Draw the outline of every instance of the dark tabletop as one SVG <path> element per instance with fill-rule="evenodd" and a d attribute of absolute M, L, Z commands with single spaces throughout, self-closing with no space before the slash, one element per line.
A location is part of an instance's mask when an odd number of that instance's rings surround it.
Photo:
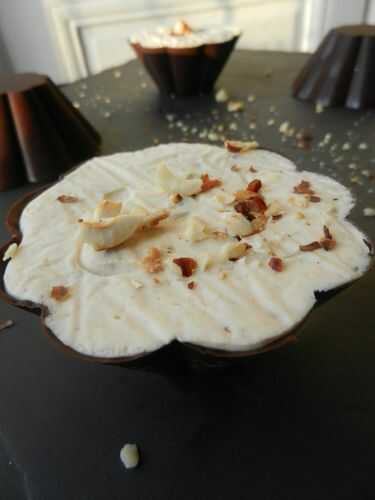
<path fill-rule="evenodd" d="M 247 499 L 258 500 L 374 500 L 373 474 L 375 459 L 375 316 L 374 312 L 375 276 L 372 270 L 360 281 L 317 308 L 300 329 L 298 343 L 254 358 L 242 365 L 221 370 L 157 373 L 87 363 L 65 356 L 41 332 L 39 318 L 0 302 L 0 319 L 13 319 L 16 325 L 0 333 L 0 500 L 166 500 Z M 103 136 L 103 154 L 137 149 L 159 143 L 180 141 L 221 143 L 220 136 L 245 139 L 253 137 L 264 147 L 276 150 L 295 160 L 299 167 L 331 175 L 351 188 L 358 201 L 351 218 L 375 240 L 375 217 L 364 217 L 363 208 L 375 206 L 375 183 L 374 112 L 358 112 L 336 109 L 316 113 L 313 105 L 292 100 L 289 87 L 307 56 L 300 54 L 236 51 L 217 85 L 226 89 L 232 99 L 245 101 L 244 112 L 228 113 L 225 105 L 211 98 L 161 99 L 138 61 L 62 88 Z M 126 471 L 119 460 L 119 450 L 127 442 L 138 442 L 143 459 L 140 468 Z M 283 139 L 278 127 L 287 120 L 294 130 L 309 129 L 314 137 L 311 151 L 297 148 L 294 135 Z M 2 218 L 13 201 L 33 187 L 28 186 L 0 194 L 0 207 Z M 7 240 L 7 232 L 1 227 L 2 242 Z M 332 134 L 331 141 L 323 141 L 327 133 Z"/>

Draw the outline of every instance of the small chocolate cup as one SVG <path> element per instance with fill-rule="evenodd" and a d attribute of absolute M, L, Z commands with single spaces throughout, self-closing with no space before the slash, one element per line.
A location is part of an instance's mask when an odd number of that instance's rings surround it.
<path fill-rule="evenodd" d="M 170 47 L 164 48 L 147 48 L 138 43 L 130 43 L 139 58 L 142 62 L 162 94 L 181 96 L 195 96 L 201 94 L 209 94 L 213 89 L 215 83 L 219 75 L 223 69 L 240 35 L 237 35 L 229 40 L 219 43 L 205 44 L 198 46 L 186 48 L 174 48 Z"/>
<path fill-rule="evenodd" d="M 6 190 L 27 182 L 31 183 L 48 182 L 54 180 L 77 164 L 97 154 L 99 149 L 100 136 L 87 121 L 47 76 L 35 74 L 0 75 L 0 191 Z"/>
<path fill-rule="evenodd" d="M 375 107 L 375 26 L 365 25 L 348 25 L 331 30 L 323 40 L 317 50 L 309 59 L 293 83 L 293 96 L 299 99 L 317 103 L 325 107 L 334 106 L 339 106 L 357 110 Z"/>

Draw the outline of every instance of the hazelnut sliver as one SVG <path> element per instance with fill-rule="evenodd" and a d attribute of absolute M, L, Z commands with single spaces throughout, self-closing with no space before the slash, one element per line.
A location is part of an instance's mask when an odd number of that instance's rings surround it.
<path fill-rule="evenodd" d="M 177 258 L 173 259 L 173 262 L 180 268 L 182 276 L 185 277 L 189 277 L 194 273 L 198 266 L 196 261 L 194 259 L 187 257 L 179 257 L 181 258 Z"/>
<path fill-rule="evenodd" d="M 59 302 L 62 302 L 70 298 L 71 294 L 71 291 L 69 287 L 63 286 L 53 286 L 50 292 L 50 297 Z"/>
<path fill-rule="evenodd" d="M 70 195 L 66 195 L 62 194 L 63 195 L 59 195 L 56 200 L 63 204 L 75 203 L 79 201 L 79 198 L 75 196 Z"/>
<path fill-rule="evenodd" d="M 216 187 L 220 186 L 222 183 L 219 179 L 211 178 L 210 179 L 208 174 L 203 174 L 201 177 L 202 183 L 201 188 L 201 192 L 205 192 Z"/>
<path fill-rule="evenodd" d="M 320 242 L 319 241 L 315 241 L 305 245 L 300 245 L 300 250 L 304 252 L 309 252 L 317 250 L 321 248 L 322 247 Z"/>

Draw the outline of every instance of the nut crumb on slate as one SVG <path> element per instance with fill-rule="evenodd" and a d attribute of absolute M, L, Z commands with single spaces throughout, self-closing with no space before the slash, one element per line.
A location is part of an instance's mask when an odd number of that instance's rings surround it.
<path fill-rule="evenodd" d="M 145 270 L 150 273 L 155 273 L 163 271 L 163 267 L 161 259 L 161 253 L 159 249 L 154 247 L 150 248 L 149 248 L 147 255 L 142 259 L 142 264 Z"/>
<path fill-rule="evenodd" d="M 229 101 L 227 105 L 227 110 L 230 112 L 236 112 L 241 111 L 243 110 L 245 106 L 243 101 Z"/>
<path fill-rule="evenodd" d="M 124 445 L 120 452 L 120 458 L 122 462 L 126 469 L 129 469 L 137 467 L 139 463 L 139 451 L 137 446 L 138 445 L 129 443 Z"/>
<path fill-rule="evenodd" d="M 14 325 L 14 321 L 12 320 L 0 320 L 0 331 L 4 330 L 5 329 L 13 326 Z"/>
<path fill-rule="evenodd" d="M 220 102 L 219 103 L 227 101 L 229 97 L 227 92 L 223 87 L 216 92 L 215 97 L 216 102 Z"/>
<path fill-rule="evenodd" d="M 367 207 L 363 209 L 363 215 L 367 217 L 374 217 L 375 215 L 375 208 L 373 207 Z"/>
<path fill-rule="evenodd" d="M 50 297 L 59 302 L 62 302 L 70 298 L 71 294 L 71 291 L 69 287 L 61 286 L 55 286 L 51 288 Z"/>

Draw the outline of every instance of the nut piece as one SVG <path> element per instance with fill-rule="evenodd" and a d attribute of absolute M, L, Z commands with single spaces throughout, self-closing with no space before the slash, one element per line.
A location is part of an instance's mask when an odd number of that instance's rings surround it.
<path fill-rule="evenodd" d="M 225 214 L 224 218 L 226 223 L 226 229 L 229 235 L 234 237 L 238 236 L 242 237 L 251 235 L 253 230 L 252 222 L 251 222 L 240 213 L 236 212 L 236 213 Z"/>
<path fill-rule="evenodd" d="M 192 33 L 193 29 L 189 26 L 189 24 L 182 20 L 180 20 L 176 22 L 171 31 L 170 34 L 176 36 L 181 36 Z"/>
<path fill-rule="evenodd" d="M 56 286 L 51 288 L 50 297 L 59 302 L 63 302 L 70 298 L 71 294 L 71 291 L 69 287 L 61 286 Z"/>
<path fill-rule="evenodd" d="M 202 183 L 201 188 L 201 192 L 205 192 L 216 187 L 220 186 L 223 183 L 218 179 L 214 179 L 216 178 L 210 179 L 208 174 L 203 174 L 201 177 Z"/>
<path fill-rule="evenodd" d="M 227 92 L 223 87 L 216 92 L 215 97 L 216 102 L 222 103 L 227 101 L 229 97 Z"/>
<path fill-rule="evenodd" d="M 299 184 L 294 187 L 293 192 L 299 194 L 305 194 L 314 195 L 314 191 L 311 188 L 310 182 L 303 180 Z"/>
<path fill-rule="evenodd" d="M 315 241 L 305 245 L 300 245 L 300 250 L 304 252 L 309 252 L 317 250 L 321 248 L 322 247 L 320 242 L 319 241 Z"/>
<path fill-rule="evenodd" d="M 147 216 L 125 215 L 125 214 L 98 220 L 85 220 L 81 219 L 78 221 L 82 227 L 82 232 L 81 234 L 83 242 L 90 244 L 98 251 L 106 250 L 114 248 L 120 245 L 130 238 L 138 231 L 144 231 L 156 226 L 162 220 L 169 216 L 168 211 L 161 211 Z"/>
<path fill-rule="evenodd" d="M 232 153 L 245 153 L 258 148 L 259 144 L 255 141 L 244 142 L 242 141 L 225 140 L 224 145 L 227 150 Z"/>
<path fill-rule="evenodd" d="M 182 276 L 185 277 L 189 277 L 194 273 L 197 268 L 197 263 L 194 259 L 186 257 L 180 257 L 182 258 L 177 258 L 173 259 L 173 262 L 180 268 Z"/>
<path fill-rule="evenodd" d="M 257 179 L 253 179 L 248 185 L 246 189 L 248 191 L 256 193 L 261 189 L 262 185 L 262 184 L 261 180 Z"/>
<path fill-rule="evenodd" d="M 64 195 L 64 194 L 57 197 L 57 201 L 64 204 L 75 203 L 79 201 L 79 200 L 77 197 L 69 195 Z"/>
<path fill-rule="evenodd" d="M 187 286 L 188 288 L 192 290 L 196 288 L 197 287 L 197 283 L 193 281 L 192 281 L 188 283 Z"/>
<path fill-rule="evenodd" d="M 148 254 L 142 259 L 142 264 L 145 270 L 150 273 L 155 273 L 163 271 L 163 265 L 161 259 L 161 253 L 159 249 L 154 247 L 153 247 L 148 250 Z"/>
<path fill-rule="evenodd" d="M 244 102 L 242 101 L 229 101 L 227 105 L 227 108 L 228 112 L 236 112 L 244 110 L 245 106 Z"/>
<path fill-rule="evenodd" d="M 268 263 L 269 267 L 275 271 L 278 272 L 282 272 L 283 270 L 283 260 L 277 257 L 271 257 L 271 258 Z"/>
<path fill-rule="evenodd" d="M 207 238 L 210 234 L 210 231 L 207 225 L 199 218 L 195 216 L 190 216 L 187 222 L 186 227 L 184 234 L 184 238 L 192 242 L 197 242 Z"/>
<path fill-rule="evenodd" d="M 19 248 L 17 243 L 14 242 L 9 245 L 3 256 L 2 260 L 5 261 L 13 259 L 16 255 L 18 251 Z"/>
<path fill-rule="evenodd" d="M 126 469 L 129 469 L 137 467 L 139 463 L 139 452 L 138 448 L 136 444 L 125 444 L 123 448 L 121 449 L 120 454 L 120 458 L 122 462 Z"/>
<path fill-rule="evenodd" d="M 167 193 L 172 194 L 178 193 L 184 196 L 190 196 L 201 192 L 202 180 L 197 178 L 195 179 L 185 179 L 181 177 L 176 176 L 169 170 L 165 164 L 161 164 L 157 171 L 157 181 L 162 190 Z"/>
<path fill-rule="evenodd" d="M 180 203 L 183 199 L 183 198 L 179 193 L 175 193 L 170 195 L 169 199 L 172 204 L 176 204 Z"/>
<path fill-rule="evenodd" d="M 122 207 L 122 203 L 120 202 L 114 202 L 110 200 L 102 199 L 98 204 L 95 210 L 94 214 L 94 218 L 97 219 L 114 217 L 120 214 Z"/>
<path fill-rule="evenodd" d="M 225 245 L 221 253 L 223 260 L 228 260 L 235 261 L 246 255 L 248 251 L 251 247 L 250 245 L 244 242 L 235 242 L 233 243 L 229 243 Z"/>

